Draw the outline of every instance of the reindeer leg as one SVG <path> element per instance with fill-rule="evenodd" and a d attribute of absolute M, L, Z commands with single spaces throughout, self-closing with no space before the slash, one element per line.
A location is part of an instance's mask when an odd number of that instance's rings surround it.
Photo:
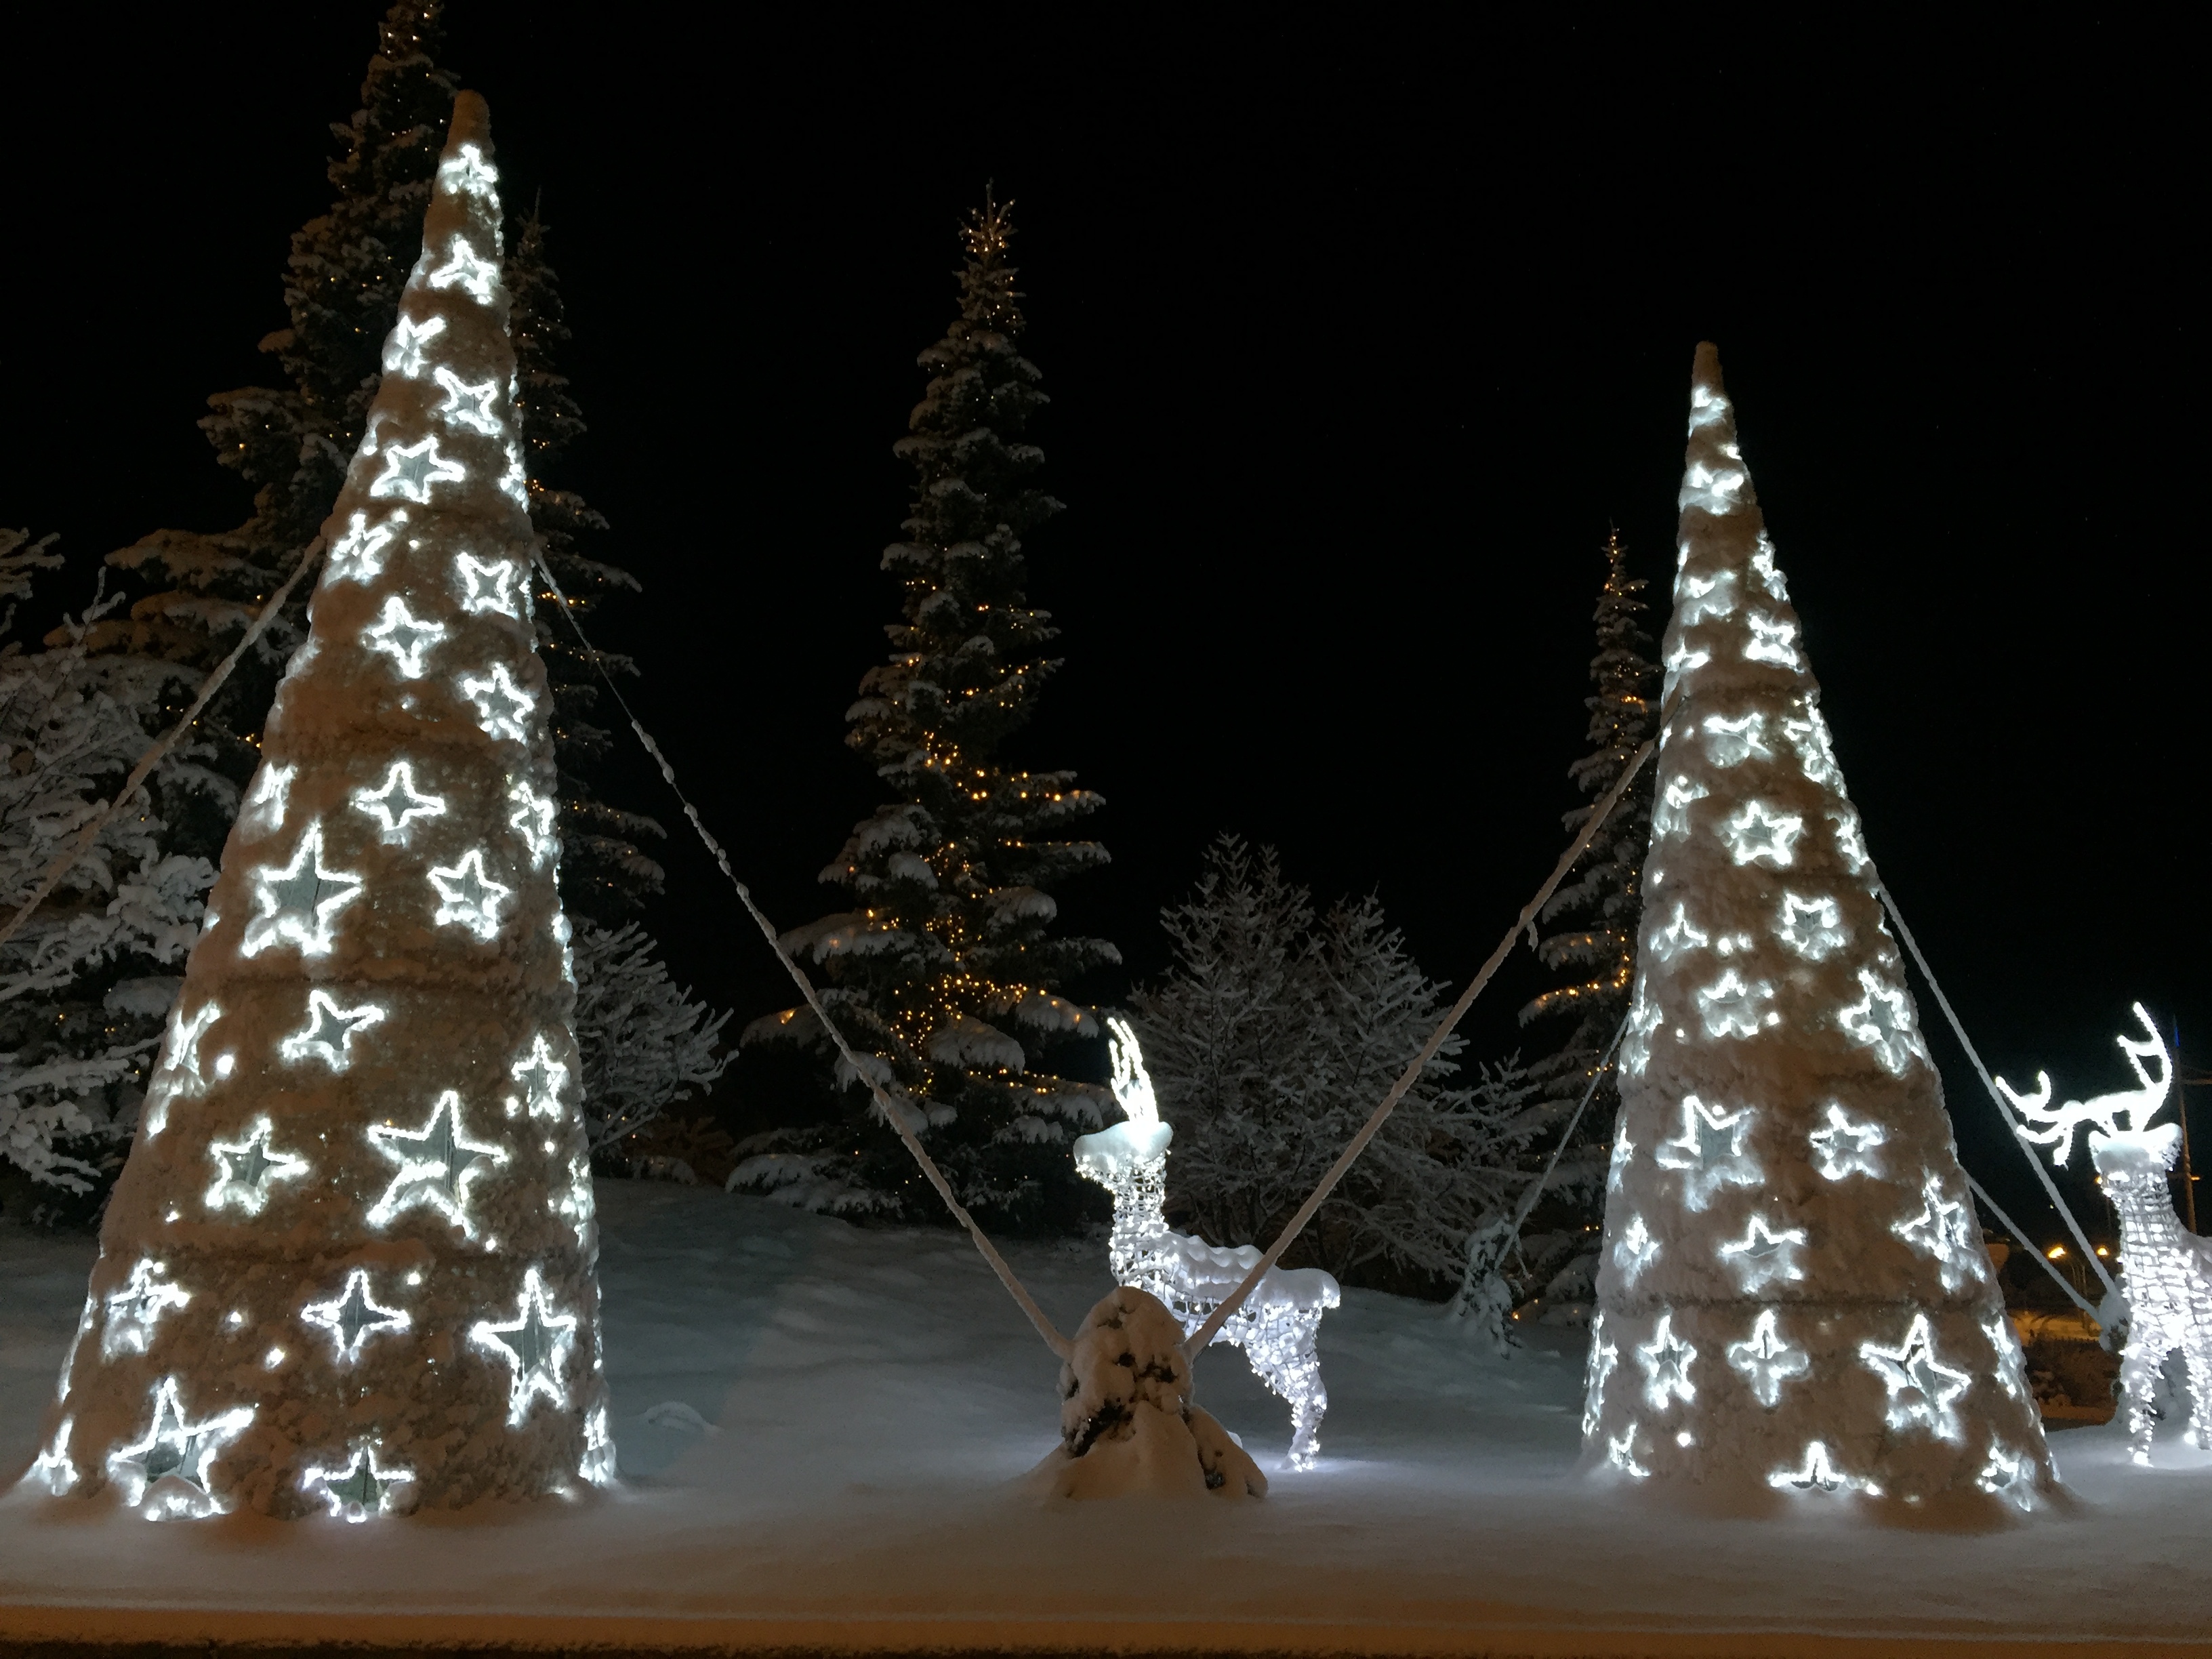
<path fill-rule="evenodd" d="M 1315 1343 L 1321 1314 L 1319 1310 L 1268 1309 L 1247 1341 L 1247 1357 L 1255 1372 L 1267 1388 L 1291 1406 L 1292 1434 L 1288 1460 L 1295 1469 L 1311 1468 L 1318 1452 L 1318 1429 L 1328 1407 L 1328 1395 L 1321 1377 Z"/>
<path fill-rule="evenodd" d="M 2132 1461 L 2148 1466 L 2158 1413 L 2154 1401 L 2166 1359 L 2172 1350 L 2170 1345 L 2154 1347 L 2151 1341 L 2139 1334 L 2132 1334 L 2124 1352 L 2119 1382 L 2126 1407 Z M 2136 1331 L 2140 1334 L 2142 1322 L 2138 1320 Z"/>

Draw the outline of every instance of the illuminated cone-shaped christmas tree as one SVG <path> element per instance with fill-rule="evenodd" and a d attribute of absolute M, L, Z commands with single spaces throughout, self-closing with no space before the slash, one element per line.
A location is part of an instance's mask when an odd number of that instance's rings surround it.
<path fill-rule="evenodd" d="M 1802 635 L 1741 457 L 1714 348 L 1703 345 L 1695 361 L 1673 618 L 1666 636 L 1662 726 L 1630 1029 L 1621 1051 L 1621 1111 L 1610 1181 L 1584 1418 L 1589 1456 L 1632 1477 L 1814 1494 L 1854 1491 L 1915 1504 L 1948 1493 L 2028 1507 L 2056 1479 L 1954 1149 L 1941 1089 L 1877 896 L 1876 876 L 1834 757 Z"/>
<path fill-rule="evenodd" d="M 149 1514 L 376 1512 L 542 1494 L 611 1474 L 598 1351 L 594 1230 L 560 900 L 549 706 L 530 623 L 532 536 L 516 436 L 496 182 L 483 101 L 462 94 L 364 439 L 331 520 L 309 637 L 284 677 L 129 1160 L 104 1219 L 100 1256 L 36 1477 L 57 1492 L 112 1490 Z"/>

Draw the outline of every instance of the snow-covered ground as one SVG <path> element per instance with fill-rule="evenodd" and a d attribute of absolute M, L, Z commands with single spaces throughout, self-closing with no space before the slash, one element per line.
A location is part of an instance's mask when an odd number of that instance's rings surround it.
<path fill-rule="evenodd" d="M 0 1641 L 70 1632 L 143 1640 L 338 1638 L 398 1644 L 1030 1646 L 1573 1653 L 1799 1650 L 1789 1632 L 1873 1638 L 1872 1649 L 2008 1652 L 2067 1638 L 2141 1650 L 2195 1649 L 2212 1629 L 2212 1577 L 2204 1567 L 2212 1462 L 2161 1449 L 2161 1468 L 2129 1468 L 2117 1429 L 2072 1431 L 2055 1442 L 2079 1511 L 1969 1536 L 1867 1527 L 1816 1498 L 1766 1521 L 1690 1516 L 1578 1478 L 1579 1346 L 1500 1360 L 1477 1350 L 1429 1305 L 1354 1290 L 1322 1327 L 1321 1351 L 1332 1401 L 1316 1472 L 1283 1470 L 1288 1414 L 1224 1348 L 1199 1362 L 1198 1399 L 1243 1438 L 1274 1484 L 1263 1503 L 1038 1500 L 1013 1485 L 1056 1441 L 1056 1365 L 970 1248 L 952 1233 L 863 1231 L 751 1199 L 649 1183 L 600 1185 L 608 1354 L 624 1489 L 573 1504 L 409 1523 L 150 1522 L 16 1491 L 0 1502 Z M 0 1228 L 0 1475 L 27 1464 L 80 1300 L 92 1246 Z M 1064 1330 L 1109 1285 L 1098 1247 L 1014 1247 L 1007 1253 Z"/>

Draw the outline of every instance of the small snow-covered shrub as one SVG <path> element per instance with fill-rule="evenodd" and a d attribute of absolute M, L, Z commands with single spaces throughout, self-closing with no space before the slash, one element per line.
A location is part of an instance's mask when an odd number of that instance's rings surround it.
<path fill-rule="evenodd" d="M 716 1013 L 672 983 L 650 937 L 635 922 L 611 930 L 583 918 L 575 921 L 573 947 L 576 994 L 573 1024 L 582 1060 L 585 1108 L 592 1152 L 608 1151 L 659 1118 L 668 1106 L 692 1098 L 693 1091 L 719 1079 L 728 1060 L 715 1051 L 728 1012 Z"/>

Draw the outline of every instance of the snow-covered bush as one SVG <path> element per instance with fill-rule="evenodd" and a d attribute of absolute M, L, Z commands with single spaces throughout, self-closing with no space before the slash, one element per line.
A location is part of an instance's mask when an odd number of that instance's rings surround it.
<path fill-rule="evenodd" d="M 668 1106 L 691 1098 L 693 1090 L 714 1082 L 728 1063 L 717 1051 L 720 1035 L 731 1013 L 714 1012 L 671 981 L 666 966 L 654 956 L 654 942 L 635 922 L 611 930 L 580 918 L 574 923 L 573 958 L 577 992 L 572 1022 L 582 1060 L 585 1108 L 592 1150 L 601 1152 L 659 1119 Z"/>

